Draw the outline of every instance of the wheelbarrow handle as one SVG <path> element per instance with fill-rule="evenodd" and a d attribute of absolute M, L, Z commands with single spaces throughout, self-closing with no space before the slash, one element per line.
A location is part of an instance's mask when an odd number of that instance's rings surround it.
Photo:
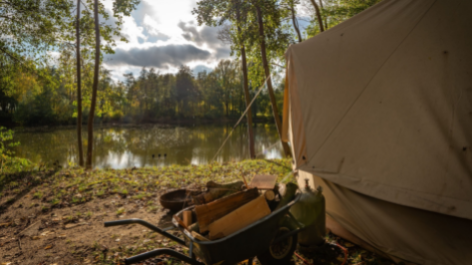
<path fill-rule="evenodd" d="M 143 220 L 135 218 L 131 219 L 119 220 L 105 222 L 104 225 L 106 227 L 123 225 L 132 224 L 139 224 L 148 228 L 182 245 L 187 246 L 184 240 L 169 233 Z"/>
<path fill-rule="evenodd" d="M 136 263 L 141 262 L 150 258 L 155 257 L 161 255 L 168 255 L 173 257 L 190 264 L 193 265 L 205 265 L 204 263 L 198 262 L 198 261 L 187 256 L 179 252 L 175 251 L 171 249 L 166 249 L 162 248 L 164 249 L 157 249 L 144 253 L 125 259 L 125 264 L 132 264 Z"/>
<path fill-rule="evenodd" d="M 107 227 L 115 226 L 124 225 L 135 223 L 135 220 L 133 219 L 125 219 L 127 220 L 122 220 L 108 221 L 104 223 L 104 226 Z"/>

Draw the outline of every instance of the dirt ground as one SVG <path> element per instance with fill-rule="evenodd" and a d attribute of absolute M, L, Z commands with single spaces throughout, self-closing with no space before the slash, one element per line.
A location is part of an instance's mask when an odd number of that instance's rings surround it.
<path fill-rule="evenodd" d="M 144 201 L 125 198 L 119 195 L 103 199 L 98 199 L 79 205 L 55 209 L 43 212 L 39 200 L 31 199 L 32 195 L 28 194 L 22 199 L 12 204 L 7 212 L 0 217 L 0 260 L 2 265 L 31 265 L 102 264 L 123 264 L 123 258 L 159 247 L 171 248 L 180 251 L 186 252 L 185 248 L 180 246 L 142 226 L 136 225 L 129 225 L 105 228 L 103 224 L 106 221 L 131 218 L 139 218 L 150 222 L 162 228 L 169 227 L 172 213 L 160 207 L 154 213 L 146 210 Z M 312 264 L 342 264 L 345 256 L 341 250 L 332 245 L 328 244 L 319 250 L 314 257 L 304 256 L 307 261 L 316 261 Z M 169 257 L 160 257 L 141 264 L 183 264 Z M 338 242 L 353 249 L 354 245 L 336 238 Z M 305 264 L 300 258 L 294 257 L 294 264 Z M 361 254 L 366 254 L 366 250 L 356 249 Z M 348 264 L 369 264 L 364 262 L 355 263 L 349 262 Z M 176 230 L 174 234 L 179 235 Z"/>
<path fill-rule="evenodd" d="M 169 241 L 141 226 L 133 225 L 105 228 L 103 224 L 105 221 L 129 218 L 140 218 L 151 222 L 161 227 L 170 227 L 170 215 L 166 215 L 167 211 L 158 210 L 154 213 L 145 210 L 144 201 L 126 199 L 118 195 L 103 199 L 97 199 L 83 204 L 43 211 L 41 202 L 32 198 L 30 193 L 23 198 L 10 206 L 7 212 L 0 217 L 0 259 L 2 263 L 21 264 L 58 264 L 91 264 L 102 258 L 105 252 L 109 256 L 117 256 L 116 263 L 119 263 L 120 253 L 112 253 L 113 250 L 126 246 L 135 247 L 140 244 L 146 244 L 152 241 L 164 245 Z M 168 247 L 177 248 L 174 244 Z M 116 214 L 122 210 L 123 214 Z"/>
<path fill-rule="evenodd" d="M 137 170 L 105 170 L 89 172 L 78 169 L 69 169 L 36 172 L 32 175 L 4 177 L 0 184 L 0 265 L 62 265 L 89 264 L 110 265 L 124 264 L 124 258 L 158 248 L 170 248 L 188 255 L 188 249 L 140 225 L 129 225 L 104 228 L 105 221 L 133 218 L 143 219 L 161 228 L 171 227 L 171 213 L 160 205 L 158 199 L 161 194 L 179 187 L 195 187 L 203 184 L 210 179 L 218 179 L 224 182 L 238 179 L 241 174 L 246 175 L 257 173 L 276 174 L 281 178 L 287 174 L 279 162 L 269 161 L 250 161 L 223 165 L 169 167 Z M 326 238 L 327 243 L 312 253 L 294 255 L 292 264 L 367 265 L 390 265 L 394 262 L 382 258 L 334 235 L 328 234 Z M 162 256 L 140 264 L 185 264 L 171 257 Z M 336 244 L 346 247 L 348 252 L 347 261 L 343 251 Z M 180 234 L 176 231 L 171 231 L 175 236 Z M 255 259 L 254 264 L 260 263 Z"/>

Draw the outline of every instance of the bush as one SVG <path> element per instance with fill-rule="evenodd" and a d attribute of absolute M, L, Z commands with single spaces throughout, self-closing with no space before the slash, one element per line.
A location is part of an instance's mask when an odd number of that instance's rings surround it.
<path fill-rule="evenodd" d="M 15 152 L 10 149 L 19 145 L 19 142 L 13 142 L 13 136 L 14 132 L 11 130 L 7 130 L 3 127 L 0 127 L 0 174 L 7 173 L 12 173 L 22 171 L 31 166 L 31 162 L 27 159 L 15 157 Z"/>

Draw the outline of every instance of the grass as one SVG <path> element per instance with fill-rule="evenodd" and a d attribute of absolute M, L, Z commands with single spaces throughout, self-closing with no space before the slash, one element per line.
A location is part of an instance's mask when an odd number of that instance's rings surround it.
<path fill-rule="evenodd" d="M 41 210 L 42 212 L 46 212 L 49 211 L 49 207 L 47 206 L 42 206 Z"/>
<path fill-rule="evenodd" d="M 250 160 L 220 164 L 221 163 L 213 163 L 206 165 L 189 165 L 185 166 L 175 165 L 159 167 L 117 170 L 109 169 L 87 171 L 81 168 L 67 168 L 53 174 L 46 179 L 42 179 L 34 188 L 33 198 L 40 200 L 44 198 L 52 198 L 47 202 L 41 201 L 42 210 L 47 211 L 58 205 L 67 205 L 72 206 L 95 200 L 117 195 L 137 201 L 141 201 L 146 210 L 150 212 L 156 212 L 161 209 L 157 202 L 158 195 L 165 190 L 186 187 L 198 188 L 204 186 L 210 180 L 223 183 L 242 179 L 243 175 L 248 181 L 256 174 L 273 174 L 278 176 L 278 182 L 294 181 L 293 177 L 287 177 L 291 171 L 290 159 L 284 160 Z M 107 254 L 102 253 L 99 246 L 96 242 L 91 246 L 89 255 L 93 255 L 95 259 L 95 264 L 118 264 L 120 259 L 154 249 L 158 246 L 172 248 L 182 252 L 188 251 L 167 240 L 160 240 L 155 233 L 148 233 L 145 237 L 148 241 L 144 242 L 143 238 L 135 237 L 132 245 L 125 245 L 118 243 L 116 248 L 110 248 Z M 365 265 L 391 265 L 391 261 L 383 259 L 370 252 L 355 247 L 349 250 L 348 264 Z M 93 212 L 88 211 L 83 213 L 78 212 L 62 218 L 64 223 L 74 222 L 81 218 L 91 219 Z M 337 265 L 343 263 L 337 258 L 344 257 L 340 254 L 333 260 L 325 262 L 317 259 L 314 264 L 330 264 Z M 116 215 L 123 215 L 126 211 L 119 202 L 114 205 Z M 168 257 L 162 264 L 184 264 Z M 343 240 L 329 235 L 326 241 L 341 242 Z M 114 234 L 110 236 L 113 240 L 118 239 L 119 235 Z M 71 240 L 67 239 L 66 244 L 73 248 Z M 72 255 L 77 253 L 76 249 L 70 249 Z M 303 264 L 300 260 L 296 259 L 296 265 Z M 37 200 L 31 206 L 38 206 Z"/>
<path fill-rule="evenodd" d="M 92 217 L 93 213 L 94 212 L 88 211 L 87 211 L 85 215 L 86 220 L 87 219 L 90 219 Z"/>
<path fill-rule="evenodd" d="M 238 180 L 244 175 L 248 180 L 255 174 L 274 174 L 279 176 L 279 181 L 290 172 L 290 160 L 275 160 L 271 161 L 261 160 L 249 160 L 241 162 L 221 164 L 216 162 L 211 164 L 198 166 L 192 165 L 174 165 L 162 167 L 116 170 L 110 169 L 87 171 L 81 168 L 72 168 L 64 169 L 56 173 L 37 187 L 32 198 L 39 199 L 45 197 L 53 199 L 46 203 L 49 208 L 65 203 L 76 205 L 90 201 L 96 198 L 104 198 L 116 194 L 136 200 L 148 201 L 147 205 L 148 211 L 157 211 L 157 206 L 150 200 L 157 197 L 158 192 L 167 189 L 179 188 L 188 186 L 201 187 L 211 180 L 219 182 L 228 182 Z"/>
<path fill-rule="evenodd" d="M 121 215 L 125 213 L 125 209 L 124 208 L 120 208 L 116 211 L 116 215 Z"/>
<path fill-rule="evenodd" d="M 37 191 L 33 194 L 33 198 L 36 199 L 41 199 L 43 195 L 41 191 Z"/>

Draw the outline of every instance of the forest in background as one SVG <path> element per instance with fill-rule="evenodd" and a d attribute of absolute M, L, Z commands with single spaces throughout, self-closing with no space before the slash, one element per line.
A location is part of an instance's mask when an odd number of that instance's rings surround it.
<path fill-rule="evenodd" d="M 234 60 L 222 60 L 213 71 L 195 74 L 183 64 L 177 74 L 161 73 L 151 68 L 143 69 L 139 75 L 125 74 L 123 81 L 112 81 L 111 73 L 100 64 L 95 122 L 148 122 L 181 119 L 237 119 L 246 107 L 243 88 L 243 77 L 238 40 L 242 40 L 246 47 L 250 97 L 251 99 L 265 80 L 264 68 L 257 39 L 257 29 L 251 28 L 251 22 L 238 23 L 230 19 L 218 18 L 209 18 L 208 6 L 218 10 L 223 9 L 217 1 L 207 0 L 200 2 L 200 7 L 194 11 L 199 19 L 199 23 L 213 26 L 224 25 L 224 29 L 220 33 L 220 40 L 231 44 Z M 30 19 L 22 22 L 26 29 L 31 28 L 32 37 L 15 31 L 20 43 L 0 42 L 0 60 L 2 67 L 0 82 L 0 124 L 31 126 L 75 124 L 78 117 L 76 59 L 74 40 L 74 27 L 73 6 L 63 1 L 58 7 L 46 8 L 50 1 L 45 1 L 41 14 L 22 14 Z M 271 67 L 272 79 L 275 84 L 274 93 L 280 110 L 283 99 L 284 52 L 289 45 L 314 36 L 375 4 L 379 0 L 306 0 L 301 2 L 296 0 L 266 1 L 262 4 L 265 8 L 267 55 Z M 81 42 L 82 115 L 84 124 L 88 117 L 92 95 L 94 60 L 93 48 L 94 44 L 92 13 L 84 8 L 80 23 L 81 31 Z M 120 23 L 113 27 L 103 24 L 100 31 L 104 42 L 101 53 L 101 63 L 105 53 L 112 54 L 116 45 L 114 36 L 120 34 Z M 268 91 L 264 90 L 258 97 L 251 110 L 254 116 L 268 118 L 272 115 Z M 309 20 L 309 25 L 301 33 L 298 24 L 298 19 Z M 53 59 L 48 51 L 60 51 L 59 58 Z M 19 5 L 30 6 L 28 1 L 11 1 Z M 34 23 L 43 22 L 44 29 L 35 29 Z M 54 38 L 47 33 L 48 28 L 56 30 Z M 235 26 L 239 26 L 245 32 L 238 34 Z M 6 27 L 2 36 L 13 29 Z M 2 11 L 8 11 L 2 3 Z M 246 20 L 250 20 L 250 14 L 246 14 Z"/>
<path fill-rule="evenodd" d="M 242 77 L 236 60 L 221 60 L 216 68 L 212 72 L 201 71 L 195 76 L 189 67 L 181 66 L 177 74 L 166 74 L 160 73 L 153 68 L 148 69 L 143 68 L 139 75 L 126 74 L 123 82 L 115 82 L 111 79 L 109 70 L 100 68 L 96 114 L 96 122 L 143 122 L 164 121 L 177 118 L 184 119 L 202 119 L 238 118 L 245 109 L 244 94 L 242 87 Z M 17 88 L 6 98 L 13 104 L 5 106 L 5 111 L 0 111 L 5 119 L 11 119 L 15 124 L 28 126 L 76 124 L 77 115 L 77 93 L 75 87 L 75 61 L 71 53 L 63 52 L 55 65 L 46 67 L 42 71 L 47 80 L 41 80 L 27 73 L 19 73 L 13 80 Z M 82 113 L 85 121 L 88 117 L 91 101 L 91 86 L 93 75 L 93 63 L 83 66 Z M 263 93 L 257 99 L 252 109 L 254 113 L 266 117 L 270 116 L 270 105 L 267 93 Z M 283 101 L 282 86 L 276 92 L 276 96 L 281 107 Z M 252 96 L 256 93 L 251 89 Z"/>

